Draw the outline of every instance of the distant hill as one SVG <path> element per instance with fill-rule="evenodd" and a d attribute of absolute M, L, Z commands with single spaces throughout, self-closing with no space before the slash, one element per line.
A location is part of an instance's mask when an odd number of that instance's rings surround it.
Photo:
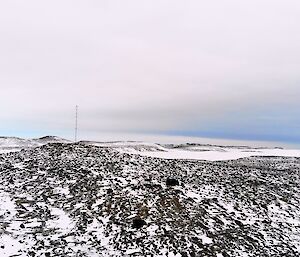
<path fill-rule="evenodd" d="M 67 140 L 59 137 L 53 136 L 46 136 L 38 138 L 32 139 L 25 139 L 17 137 L 6 137 L 2 136 L 1 138 L 0 136 L 0 152 L 15 151 L 21 150 L 22 149 L 26 149 L 34 147 L 36 147 L 50 143 L 69 143 L 71 142 Z"/>
<path fill-rule="evenodd" d="M 104 148 L 108 148 L 117 150 L 117 151 L 129 153 L 148 152 L 166 152 L 167 150 L 166 148 L 159 144 L 146 142 L 136 141 L 121 141 L 107 142 L 87 141 L 80 141 L 81 144 L 88 145 L 92 145 Z"/>

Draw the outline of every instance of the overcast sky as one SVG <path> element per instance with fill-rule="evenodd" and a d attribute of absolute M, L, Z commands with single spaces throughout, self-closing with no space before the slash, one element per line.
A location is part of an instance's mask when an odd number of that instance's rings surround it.
<path fill-rule="evenodd" d="M 50 0 L 0 0 L 0 134 L 32 137 L 47 134 L 54 134 L 72 137 L 73 133 L 75 104 L 79 104 L 79 125 L 81 138 L 93 136 L 98 140 L 103 133 L 131 133 L 194 136 L 293 142 L 300 143 L 300 0 L 212 0 L 208 1 L 196 0 L 150 0 Z"/>

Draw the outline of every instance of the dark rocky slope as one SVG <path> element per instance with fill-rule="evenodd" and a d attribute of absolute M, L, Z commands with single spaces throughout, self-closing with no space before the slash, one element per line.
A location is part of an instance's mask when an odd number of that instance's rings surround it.
<path fill-rule="evenodd" d="M 7 256 L 215 256 L 219 257 L 238 256 L 300 256 L 300 208 L 299 182 L 300 158 L 262 157 L 242 159 L 234 161 L 212 162 L 177 160 L 166 160 L 127 154 L 122 154 L 112 150 L 78 144 L 49 144 L 38 148 L 0 155 L 0 226 L 0 256 Z M 178 182 L 165 184 L 170 179 Z"/>

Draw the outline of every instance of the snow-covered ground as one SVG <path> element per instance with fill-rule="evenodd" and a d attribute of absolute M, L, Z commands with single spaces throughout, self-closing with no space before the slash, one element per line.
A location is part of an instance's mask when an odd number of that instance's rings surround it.
<path fill-rule="evenodd" d="M 203 160 L 213 161 L 230 160 L 254 156 L 271 156 L 294 157 L 300 157 L 300 149 L 289 149 L 265 147 L 234 146 L 202 144 L 193 144 L 189 143 L 185 144 L 159 144 L 150 142 L 136 141 L 123 141 L 107 142 L 85 141 L 81 141 L 80 144 L 97 146 L 103 148 L 107 148 L 115 150 L 121 153 L 137 154 L 144 156 L 168 159 L 180 159 Z M 42 138 L 32 139 L 25 139 L 13 137 L 0 137 L 0 153 L 4 153 L 18 151 L 22 149 L 27 149 L 51 143 L 70 143 L 70 141 L 54 136 L 47 136 Z"/>
<path fill-rule="evenodd" d="M 180 159 L 203 160 L 213 161 L 230 160 L 254 156 L 271 156 L 294 157 L 300 157 L 300 149 L 267 148 L 263 147 L 234 146 L 205 145 L 197 144 L 183 144 L 177 145 L 171 144 L 163 145 L 152 143 L 130 141 L 132 142 L 98 142 L 86 141 L 85 144 L 98 146 L 106 148 L 111 148 L 123 153 L 136 154 L 144 156 L 168 159 Z"/>
<path fill-rule="evenodd" d="M 67 140 L 59 137 L 53 136 L 46 136 L 39 138 L 29 139 L 25 139 L 17 137 L 2 137 L 4 136 L 0 137 L 0 154 L 3 153 L 19 151 L 23 149 L 28 149 L 44 145 L 50 143 L 68 143 L 71 142 Z"/>
<path fill-rule="evenodd" d="M 154 158 L 143 156 L 134 142 L 134 149 L 138 154 L 121 153 L 122 143 L 115 148 L 82 144 L 47 144 L 46 145 L 7 154 L 0 154 L 0 257 L 37 256 L 92 257 L 96 256 L 121 257 L 125 256 L 184 257 L 215 257 L 300 256 L 300 194 L 299 189 L 300 173 L 300 159 L 292 157 L 255 157 L 216 162 L 191 160 Z M 250 151 L 247 147 L 190 146 L 176 146 L 164 145 L 165 152 L 180 151 L 195 153 L 206 153 L 211 148 L 220 153 L 228 151 Z M 264 149 L 252 149 L 259 152 Z M 170 184 L 170 179 L 176 184 Z"/>
<path fill-rule="evenodd" d="M 242 149 L 233 148 L 229 149 L 224 149 L 223 151 L 213 150 L 215 149 L 204 151 L 197 151 L 177 149 L 169 149 L 166 151 L 155 152 L 151 151 L 137 152 L 135 153 L 145 156 L 154 157 L 168 159 L 184 159 L 205 160 L 214 161 L 227 160 L 231 160 L 248 157 L 255 156 L 271 156 L 294 157 L 300 157 L 300 150 L 282 149 L 250 149 L 246 150 Z"/>
<path fill-rule="evenodd" d="M 81 141 L 82 144 L 98 146 L 99 147 L 114 149 L 120 152 L 129 153 L 150 152 L 158 152 L 167 151 L 167 149 L 161 145 L 155 143 L 139 141 L 125 141 L 105 142 L 84 141 Z"/>

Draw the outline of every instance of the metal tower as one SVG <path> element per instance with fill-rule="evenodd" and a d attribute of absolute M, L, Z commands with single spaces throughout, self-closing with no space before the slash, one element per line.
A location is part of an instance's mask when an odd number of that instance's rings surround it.
<path fill-rule="evenodd" d="M 75 110 L 76 114 L 75 112 L 75 140 L 74 140 L 76 144 L 77 140 L 78 126 L 78 105 L 76 105 Z"/>

